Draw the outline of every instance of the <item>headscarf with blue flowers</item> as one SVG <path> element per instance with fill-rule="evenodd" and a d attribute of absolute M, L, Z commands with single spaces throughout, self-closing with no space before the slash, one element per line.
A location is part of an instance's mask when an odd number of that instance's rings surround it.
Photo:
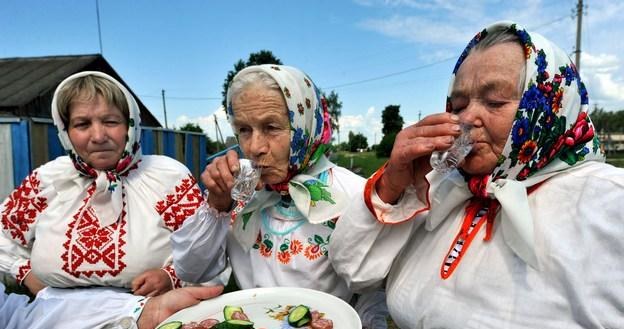
<path fill-rule="evenodd" d="M 258 191 L 240 214 L 244 219 L 234 223 L 235 235 L 244 247 L 250 247 L 255 240 L 257 232 L 256 227 L 259 221 L 249 217 L 255 210 L 272 206 L 285 197 L 290 197 L 300 213 L 310 222 L 315 224 L 324 222 L 340 215 L 345 207 L 346 198 L 344 198 L 341 191 L 322 181 L 319 176 L 327 173 L 329 169 L 335 166 L 324 156 L 331 139 L 331 131 L 330 118 L 325 101 L 309 76 L 298 69 L 290 66 L 266 64 L 247 67 L 239 72 L 234 78 L 252 72 L 264 72 L 274 79 L 279 86 L 286 103 L 290 124 L 290 153 L 288 175 L 282 183 L 269 186 L 269 190 Z M 233 123 L 235 112 L 232 107 L 232 96 L 229 91 L 226 99 L 228 120 Z"/>
<path fill-rule="evenodd" d="M 451 111 L 450 96 L 453 90 L 455 75 L 473 47 L 494 30 L 507 29 L 518 36 L 523 47 L 526 60 L 526 72 L 521 99 L 506 144 L 495 168 L 490 175 L 474 176 L 461 171 L 463 178 L 455 173 L 447 178 L 455 184 L 451 191 L 439 188 L 431 199 L 441 198 L 446 201 L 432 206 L 426 226 L 429 230 L 434 229 L 453 209 L 469 200 L 463 225 L 454 242 L 463 244 L 474 237 L 477 231 L 470 228 L 478 220 L 487 220 L 485 240 L 489 240 L 493 233 L 494 219 L 500 214 L 500 225 L 505 242 L 517 255 L 534 268 L 538 268 L 534 247 L 533 220 L 528 201 L 528 193 L 548 178 L 589 161 L 605 161 L 593 124 L 588 115 L 588 94 L 572 62 L 564 51 L 537 33 L 530 34 L 516 23 L 500 22 L 487 27 L 476 35 L 462 53 L 453 71 L 447 101 L 447 111 Z M 462 257 L 448 253 L 440 271 L 443 278 L 450 276 Z M 440 174 L 433 172 L 427 176 L 430 181 L 443 179 Z M 438 193 L 455 196 L 449 199 Z M 460 180 L 465 180 L 468 184 L 461 184 Z M 469 242 L 461 253 L 466 252 Z"/>

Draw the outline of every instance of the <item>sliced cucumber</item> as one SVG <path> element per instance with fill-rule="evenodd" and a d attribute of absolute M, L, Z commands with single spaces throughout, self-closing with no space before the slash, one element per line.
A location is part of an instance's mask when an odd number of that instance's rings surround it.
<path fill-rule="evenodd" d="M 288 317 L 288 322 L 290 325 L 298 328 L 303 326 L 310 322 L 311 318 L 311 314 L 309 308 L 304 305 L 299 305 L 294 308 L 290 310 Z"/>
<path fill-rule="evenodd" d="M 236 312 L 244 313 L 242 308 L 238 306 L 234 306 L 226 305 L 223 311 L 225 320 L 232 320 L 232 315 Z"/>
<path fill-rule="evenodd" d="M 253 329 L 253 322 L 248 321 L 244 320 L 227 320 L 225 321 L 220 323 L 214 328 L 219 329 Z"/>
<path fill-rule="evenodd" d="M 182 327 L 182 322 L 178 321 L 174 321 L 163 324 L 156 329 L 177 329 L 181 327 Z"/>

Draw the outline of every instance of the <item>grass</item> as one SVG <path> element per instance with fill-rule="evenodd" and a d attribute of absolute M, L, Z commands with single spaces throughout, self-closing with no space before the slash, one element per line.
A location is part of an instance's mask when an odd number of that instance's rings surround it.
<path fill-rule="evenodd" d="M 374 152 L 347 152 L 342 151 L 334 153 L 330 158 L 332 162 L 342 167 L 349 169 L 358 174 L 366 178 L 373 174 L 373 173 L 387 161 L 387 158 L 377 158 Z"/>

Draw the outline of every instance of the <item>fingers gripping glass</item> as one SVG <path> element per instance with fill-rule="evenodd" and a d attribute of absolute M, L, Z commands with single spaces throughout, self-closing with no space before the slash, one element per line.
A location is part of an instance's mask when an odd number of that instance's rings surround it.
<path fill-rule="evenodd" d="M 239 159 L 239 172 L 235 177 L 235 181 L 231 191 L 231 196 L 235 203 L 235 208 L 231 211 L 234 215 L 238 214 L 244 207 L 245 205 L 253 196 L 261 174 L 257 164 L 248 159 Z"/>
<path fill-rule="evenodd" d="M 430 161 L 432 168 L 444 173 L 448 172 L 456 168 L 459 164 L 470 152 L 472 148 L 472 140 L 470 136 L 470 130 L 472 129 L 472 125 L 463 123 L 460 125 L 462 133 L 454 142 L 449 149 L 442 151 L 434 151 L 431 156 Z"/>

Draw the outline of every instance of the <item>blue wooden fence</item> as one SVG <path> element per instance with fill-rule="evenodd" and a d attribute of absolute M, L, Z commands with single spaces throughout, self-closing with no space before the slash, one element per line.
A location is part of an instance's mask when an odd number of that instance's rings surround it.
<path fill-rule="evenodd" d="M 0 117 L 0 202 L 34 169 L 51 160 L 65 154 L 57 136 L 57 130 L 50 119 Z M 142 127 L 141 145 L 143 154 L 156 154 L 165 155 L 175 159 L 186 165 L 194 176 L 199 179 L 200 175 L 207 163 L 206 145 L 207 141 L 206 136 L 199 133 L 174 131 L 160 128 Z"/>

